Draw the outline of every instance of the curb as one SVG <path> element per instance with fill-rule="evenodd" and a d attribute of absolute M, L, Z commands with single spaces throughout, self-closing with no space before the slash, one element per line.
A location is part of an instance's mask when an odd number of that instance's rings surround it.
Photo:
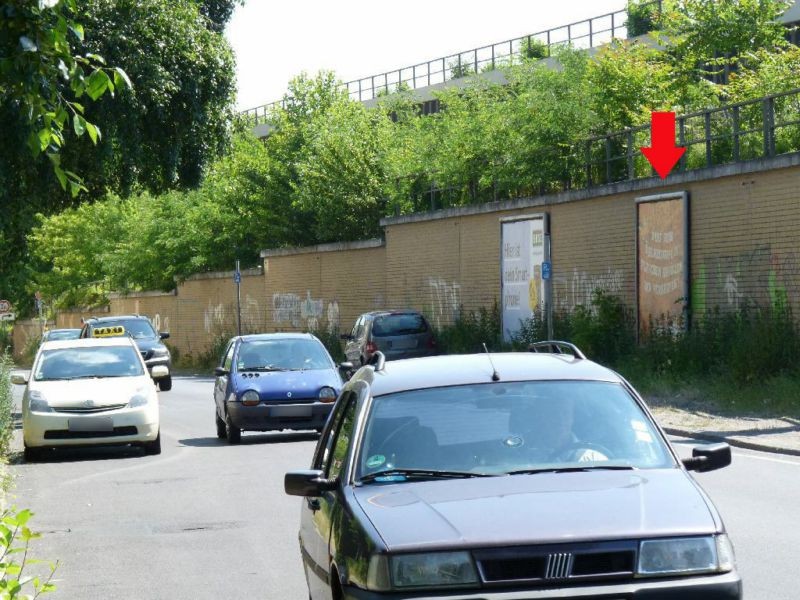
<path fill-rule="evenodd" d="M 752 450 L 764 452 L 796 456 L 800 456 L 800 449 L 782 447 L 756 442 L 752 442 L 735 437 L 695 431 L 671 427 L 661 427 L 665 432 L 671 435 L 675 435 L 707 441 L 716 442 L 725 442 L 732 446 Z"/>

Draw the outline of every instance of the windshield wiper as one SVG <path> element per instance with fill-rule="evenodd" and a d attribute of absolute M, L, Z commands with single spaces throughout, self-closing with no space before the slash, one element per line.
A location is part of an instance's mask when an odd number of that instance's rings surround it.
<path fill-rule="evenodd" d="M 634 467 L 627 465 L 589 465 L 585 466 L 557 467 L 551 467 L 524 469 L 506 472 L 505 475 L 535 474 L 542 473 L 559 473 L 584 472 L 600 470 L 634 470 Z"/>
<path fill-rule="evenodd" d="M 264 366 L 250 367 L 239 369 L 239 372 L 263 372 L 282 371 L 286 371 L 290 369 L 280 367 L 276 367 L 272 365 L 268 365 Z"/>
<path fill-rule="evenodd" d="M 365 483 L 372 482 L 383 477 L 395 477 L 393 476 L 413 478 L 448 479 L 482 477 L 488 477 L 493 475 L 483 473 L 479 473 L 464 471 L 455 471 L 428 469 L 409 469 L 399 468 L 397 469 L 389 469 L 365 475 L 360 478 L 360 483 Z"/>

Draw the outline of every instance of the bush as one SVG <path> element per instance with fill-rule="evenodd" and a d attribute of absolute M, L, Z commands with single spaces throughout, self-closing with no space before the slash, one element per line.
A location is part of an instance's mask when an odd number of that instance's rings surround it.
<path fill-rule="evenodd" d="M 639 36 L 661 28 L 661 14 L 659 10 L 659 3 L 652 0 L 631 0 L 628 5 L 627 10 L 628 17 L 626 21 L 626 26 L 629 39 L 630 38 Z"/>
<path fill-rule="evenodd" d="M 13 351 L 13 327 L 5 322 L 0 322 L 0 354 Z"/>
<path fill-rule="evenodd" d="M 13 365 L 10 354 L 6 353 L 0 354 L 0 461 L 4 461 L 9 454 L 11 441 L 14 429 L 13 414 L 13 403 L 11 383 L 10 379 L 11 369 Z"/>
<path fill-rule="evenodd" d="M 524 59 L 535 60 L 539 60 L 548 57 L 550 54 L 548 45 L 542 41 L 528 36 L 522 43 L 520 49 L 520 54 Z"/>
<path fill-rule="evenodd" d="M 438 346 L 442 354 L 462 354 L 483 352 L 483 344 L 485 343 L 488 349 L 494 351 L 508 350 L 508 344 L 503 342 L 501 320 L 499 307 L 496 302 L 491 309 L 481 308 L 477 311 L 467 312 L 461 309 L 458 316 L 452 325 L 439 329 L 436 334 Z"/>
<path fill-rule="evenodd" d="M 52 592 L 57 588 L 51 581 L 59 563 L 48 563 L 49 573 L 44 580 L 25 571 L 31 564 L 43 562 L 29 558 L 29 547 L 31 541 L 40 538 L 41 534 L 32 532 L 27 526 L 28 521 L 32 517 L 32 513 L 28 510 L 17 511 L 13 508 L 0 512 L 0 555 L 3 561 L 2 575 L 0 575 L 0 598 L 12 600 L 37 597 L 41 594 Z M 32 591 L 32 595 L 25 593 Z M 18 560 L 13 559 L 20 556 Z"/>
<path fill-rule="evenodd" d="M 329 330 L 327 329 L 310 330 L 309 332 L 317 337 L 323 344 L 331 356 L 337 364 L 345 361 L 346 357 L 343 350 L 338 329 Z"/>

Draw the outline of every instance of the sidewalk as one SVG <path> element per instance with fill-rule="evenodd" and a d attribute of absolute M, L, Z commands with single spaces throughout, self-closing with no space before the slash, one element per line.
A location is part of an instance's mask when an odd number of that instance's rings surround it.
<path fill-rule="evenodd" d="M 659 423 L 668 434 L 714 441 L 724 441 L 734 446 L 755 450 L 800 456 L 800 420 L 788 417 L 778 418 L 765 418 L 750 416 L 723 416 L 699 410 L 660 405 L 655 402 L 650 404 L 651 410 Z"/>

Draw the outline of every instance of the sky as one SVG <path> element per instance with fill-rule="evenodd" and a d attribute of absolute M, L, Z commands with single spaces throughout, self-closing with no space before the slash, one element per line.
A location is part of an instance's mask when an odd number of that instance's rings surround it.
<path fill-rule="evenodd" d="M 238 91 L 237 108 L 246 109 L 279 100 L 286 91 L 288 82 L 303 71 L 313 74 L 322 69 L 334 71 L 341 80 L 347 81 L 385 72 L 444 56 L 624 9 L 627 0 L 493 0 L 478 3 L 471 0 L 407 0 L 391 3 L 384 0 L 297 0 L 285 2 L 269 2 L 265 0 L 245 0 L 245 5 L 237 8 L 226 29 L 226 35 L 236 54 Z"/>

